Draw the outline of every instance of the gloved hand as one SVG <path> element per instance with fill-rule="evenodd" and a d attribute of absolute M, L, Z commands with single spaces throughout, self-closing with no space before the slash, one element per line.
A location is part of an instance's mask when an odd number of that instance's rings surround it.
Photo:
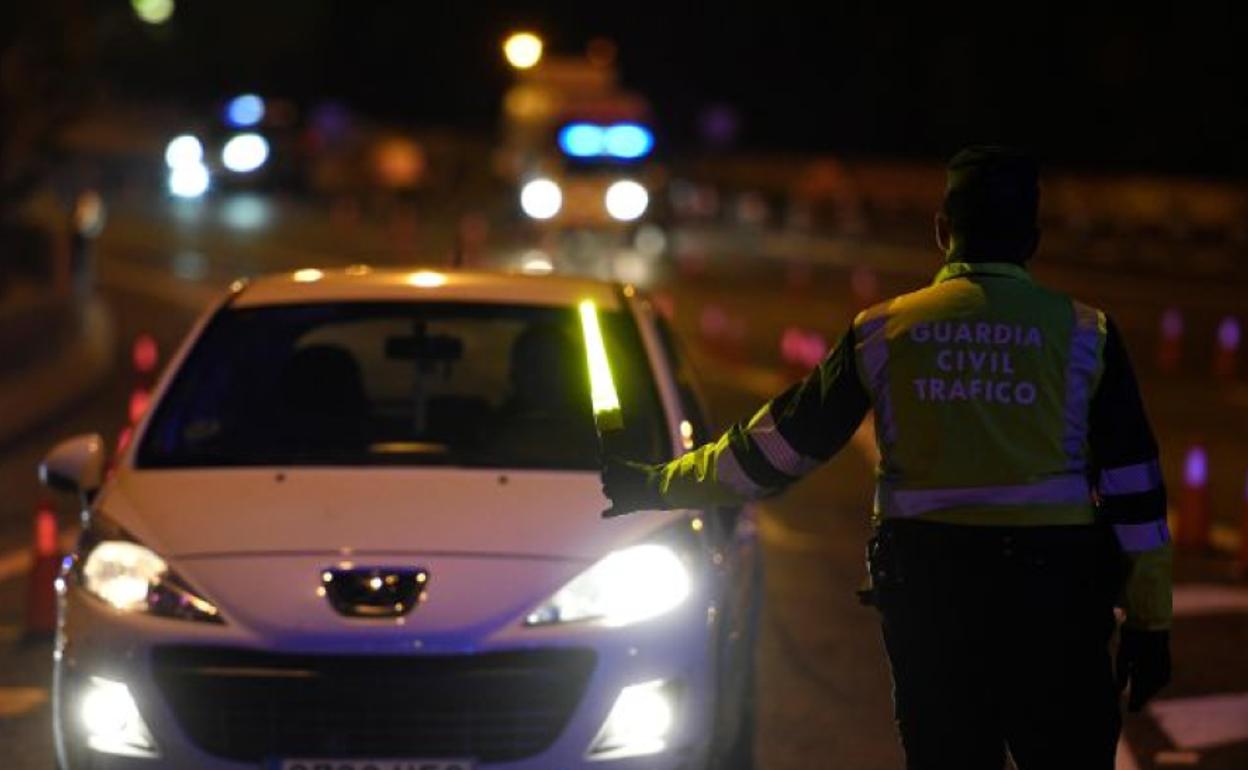
<path fill-rule="evenodd" d="M 617 516 L 640 510 L 662 508 L 663 504 L 658 488 L 658 475 L 660 466 L 652 465 L 630 461 L 616 456 L 609 456 L 605 459 L 602 473 L 603 493 L 612 503 L 612 507 L 602 513 L 604 518 Z"/>
<path fill-rule="evenodd" d="M 1116 663 L 1117 684 L 1120 694 L 1130 684 L 1128 707 L 1129 712 L 1137 712 L 1164 687 L 1169 683 L 1171 675 L 1171 662 L 1168 631 L 1152 631 L 1122 627 Z"/>

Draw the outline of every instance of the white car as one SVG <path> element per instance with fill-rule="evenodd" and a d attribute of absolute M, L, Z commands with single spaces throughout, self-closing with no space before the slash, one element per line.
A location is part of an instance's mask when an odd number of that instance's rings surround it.
<path fill-rule="evenodd" d="M 652 512 L 605 519 L 585 351 L 592 332 L 579 310 L 586 299 L 608 354 L 625 428 L 607 436 L 612 452 L 649 461 L 671 458 L 704 436 L 701 414 L 670 331 L 632 287 L 576 279 L 471 273 L 306 269 L 239 284 L 202 318 L 168 368 L 130 445 L 107 469 L 99 435 L 73 438 L 53 449 L 40 468 L 45 483 L 83 495 L 83 538 L 59 578 L 60 622 L 55 648 L 54 727 L 61 768 L 336 770 L 535 770 L 748 767 L 752 748 L 753 653 L 760 575 L 753 514 L 748 510 Z"/>

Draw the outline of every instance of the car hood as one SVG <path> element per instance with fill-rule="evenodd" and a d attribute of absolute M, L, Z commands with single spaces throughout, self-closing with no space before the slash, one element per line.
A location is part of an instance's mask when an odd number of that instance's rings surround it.
<path fill-rule="evenodd" d="M 669 523 L 673 514 L 600 518 L 606 503 L 597 473 L 554 471 L 492 471 L 468 469 L 315 469 L 292 470 L 246 469 L 123 471 L 110 484 L 96 506 L 140 541 L 167 558 L 260 554 L 332 554 L 345 557 L 366 553 L 462 554 L 594 560 Z"/>

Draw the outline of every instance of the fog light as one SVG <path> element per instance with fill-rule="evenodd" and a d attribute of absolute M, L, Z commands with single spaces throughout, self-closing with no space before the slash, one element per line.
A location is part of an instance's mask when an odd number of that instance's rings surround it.
<path fill-rule="evenodd" d="M 667 740 L 675 721 L 674 699 L 667 683 L 660 679 L 626 687 L 622 690 L 590 751 L 593 759 L 612 759 L 653 754 L 663 751 L 667 746 Z"/>
<path fill-rule="evenodd" d="M 136 757 L 155 757 L 156 753 L 150 733 L 127 686 L 123 683 L 99 677 L 91 677 L 82 694 L 80 712 L 89 748 L 102 753 Z"/>

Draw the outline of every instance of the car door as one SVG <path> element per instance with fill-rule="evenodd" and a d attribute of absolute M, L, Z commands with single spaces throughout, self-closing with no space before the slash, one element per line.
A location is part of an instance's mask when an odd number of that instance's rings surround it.
<path fill-rule="evenodd" d="M 737 727 L 737 719 L 752 696 L 755 639 L 761 607 L 762 567 L 755 510 L 749 505 L 718 508 L 707 512 L 706 529 L 714 563 L 719 574 L 721 587 L 720 606 L 724 613 L 720 643 L 720 691 L 718 720 L 721 727 L 733 732 Z M 688 426 L 686 448 L 691 448 L 714 438 L 709 432 L 710 422 L 689 357 L 683 354 L 680 342 L 670 324 L 660 316 L 654 320 L 663 352 L 675 380 L 681 408 Z"/>

